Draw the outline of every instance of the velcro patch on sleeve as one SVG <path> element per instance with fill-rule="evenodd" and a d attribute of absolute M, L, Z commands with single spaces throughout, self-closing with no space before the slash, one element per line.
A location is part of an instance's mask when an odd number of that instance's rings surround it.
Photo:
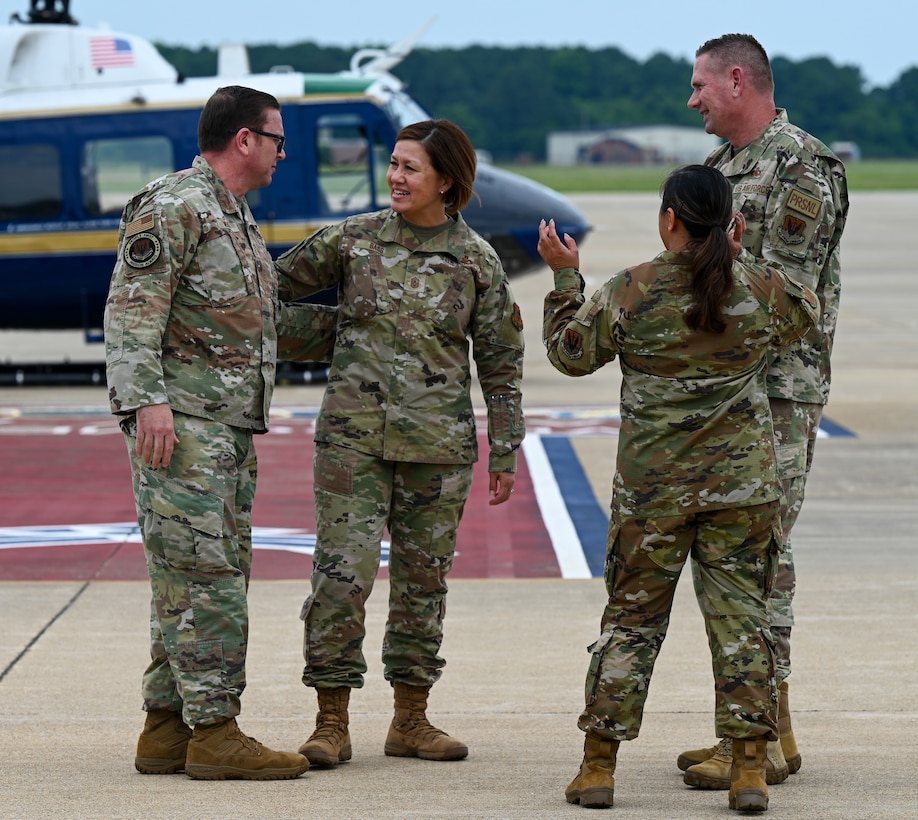
<path fill-rule="evenodd" d="M 562 350 L 565 356 L 569 359 L 579 359 L 583 354 L 583 339 L 582 334 L 569 328 L 564 331 L 562 342 Z"/>
<path fill-rule="evenodd" d="M 512 311 L 511 322 L 518 331 L 523 331 L 523 321 L 520 308 L 518 304 L 514 303 Z"/>
<path fill-rule="evenodd" d="M 787 201 L 787 208 L 796 211 L 811 219 L 815 219 L 819 216 L 822 206 L 822 202 L 819 198 L 802 191 L 794 187 L 790 192 Z"/>
<path fill-rule="evenodd" d="M 142 232 L 134 235 L 127 239 L 124 246 L 123 259 L 128 266 L 135 269 L 145 269 L 155 264 L 162 254 L 162 245 L 159 238 L 151 232 Z"/>
<path fill-rule="evenodd" d="M 152 230 L 155 223 L 154 214 L 149 212 L 131 221 L 127 226 L 125 230 L 125 238 L 130 237 L 136 234 Z"/>

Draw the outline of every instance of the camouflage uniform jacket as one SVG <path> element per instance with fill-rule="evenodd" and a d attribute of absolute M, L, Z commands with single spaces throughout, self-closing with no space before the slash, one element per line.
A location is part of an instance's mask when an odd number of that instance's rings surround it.
<path fill-rule="evenodd" d="M 329 378 L 316 428 L 315 440 L 338 444 L 392 461 L 457 464 L 474 462 L 479 457 L 475 417 L 470 391 L 472 372 L 469 354 L 469 338 L 487 408 L 490 473 L 515 471 L 516 451 L 524 436 L 521 396 L 523 349 L 522 318 L 495 250 L 457 216 L 449 227 L 421 243 L 399 214 L 388 210 L 355 216 L 322 230 L 282 255 L 276 263 L 280 275 L 290 277 L 294 298 L 334 286 L 338 287 L 339 322 Z M 310 282 L 310 288 L 303 290 L 291 280 Z"/>
<path fill-rule="evenodd" d="M 799 337 L 817 320 L 817 297 L 772 267 L 735 264 L 734 287 L 725 309 L 726 330 L 718 334 L 690 330 L 683 317 L 691 303 L 689 258 L 666 250 L 651 261 L 617 274 L 588 300 L 583 299 L 583 279 L 571 267 L 555 273 L 555 289 L 545 299 L 543 334 L 550 361 L 558 370 L 572 376 L 588 375 L 618 356 L 623 376 L 620 405 L 621 419 L 613 505 L 625 517 L 657 517 L 765 503 L 779 496 L 772 428 L 764 377 L 768 358 L 776 347 Z"/>
<path fill-rule="evenodd" d="M 277 283 L 273 262 L 245 199 L 233 196 L 203 157 L 196 157 L 191 168 L 154 180 L 130 200 L 123 212 L 119 234 L 119 248 L 104 316 L 107 371 L 111 411 L 122 416 L 147 405 L 168 403 L 173 410 L 264 433 L 275 379 L 277 347 L 276 320 L 288 317 L 277 301 Z M 307 332 L 311 315 L 301 311 L 290 315 L 289 333 Z M 333 339 L 328 324 L 328 350 Z"/>
<path fill-rule="evenodd" d="M 713 152 L 705 163 L 721 170 L 734 188 L 734 206 L 743 212 L 747 222 L 742 261 L 763 261 L 767 264 L 780 263 L 786 273 L 818 294 L 821 308 L 821 321 L 802 339 L 783 350 L 768 369 L 768 396 L 822 405 L 828 401 L 831 374 L 830 361 L 839 308 L 840 286 L 839 244 L 846 221 L 849 203 L 844 165 L 822 142 L 788 122 L 785 110 L 779 109 L 776 117 L 756 140 L 734 154 L 729 142 Z"/>

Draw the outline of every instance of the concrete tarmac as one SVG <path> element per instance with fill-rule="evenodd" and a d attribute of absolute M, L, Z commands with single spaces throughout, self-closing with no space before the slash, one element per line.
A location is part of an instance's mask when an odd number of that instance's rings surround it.
<path fill-rule="evenodd" d="M 467 761 L 444 763 L 384 757 L 383 745 L 391 711 L 391 692 L 378 662 L 387 594 L 382 580 L 369 601 L 366 686 L 352 694 L 353 761 L 330 770 L 311 770 L 294 782 L 197 782 L 180 775 L 147 777 L 134 772 L 133 755 L 142 722 L 138 682 L 146 661 L 149 594 L 146 582 L 0 582 L 0 816 L 7 818 L 557 818 L 582 815 L 583 809 L 565 803 L 563 792 L 581 760 L 582 735 L 576 727 L 588 658 L 586 647 L 596 638 L 605 595 L 602 580 L 462 580 L 451 581 L 443 653 L 449 664 L 431 696 L 430 718 L 471 747 Z M 831 436 L 819 443 L 802 513 L 794 533 L 798 580 L 790 694 L 794 726 L 804 763 L 799 773 L 770 789 L 769 816 L 789 818 L 902 818 L 918 815 L 918 654 L 913 650 L 918 631 L 918 351 L 918 283 L 910 237 L 918 193 L 854 193 L 843 245 L 843 291 L 828 420 L 853 435 Z M 671 626 L 653 676 L 641 737 L 620 748 L 613 813 L 629 819 L 730 817 L 726 793 L 685 787 L 674 762 L 679 751 L 713 743 L 713 696 L 708 649 L 688 578 L 679 585 Z M 296 616 L 308 582 L 257 582 L 251 589 L 251 642 L 240 728 L 272 747 L 294 749 L 309 735 L 315 711 L 314 693 L 300 684 L 302 627 Z M 653 195 L 574 196 L 596 227 L 582 248 L 582 267 L 589 286 L 658 252 L 657 198 Z M 528 407 L 616 408 L 620 378 L 615 364 L 589 378 L 568 379 L 548 366 L 540 341 L 541 301 L 552 280 L 547 269 L 513 280 L 528 332 L 524 398 Z M 98 348 L 83 349 L 74 335 L 0 333 L 0 358 L 47 360 L 49 354 L 99 359 Z M 105 404 L 105 388 L 3 388 L 0 407 Z M 608 499 L 616 439 L 577 439 L 575 448 L 597 498 Z M 280 388 L 274 406 L 319 404 L 321 386 Z"/>

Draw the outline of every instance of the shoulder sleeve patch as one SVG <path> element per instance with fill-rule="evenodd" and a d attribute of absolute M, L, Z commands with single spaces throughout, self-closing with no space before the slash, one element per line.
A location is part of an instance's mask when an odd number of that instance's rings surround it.
<path fill-rule="evenodd" d="M 791 190 L 787 200 L 787 208 L 802 214 L 809 218 L 814 219 L 818 218 L 822 205 L 822 201 L 818 198 L 796 188 Z"/>
<path fill-rule="evenodd" d="M 162 257 L 163 249 L 159 220 L 155 211 L 148 211 L 131 220 L 125 228 L 121 254 L 124 262 L 129 268 L 136 271 L 149 269 Z"/>
<path fill-rule="evenodd" d="M 573 360 L 581 358 L 583 354 L 583 337 L 581 333 L 568 327 L 564 332 L 561 345 L 563 354 L 569 359 Z"/>
<path fill-rule="evenodd" d="M 149 212 L 131 221 L 127 226 L 125 230 L 125 238 L 130 237 L 138 233 L 151 230 L 154 226 L 155 219 L 152 212 Z"/>
<path fill-rule="evenodd" d="M 158 237 L 150 232 L 141 232 L 133 235 L 125 240 L 123 255 L 124 262 L 133 269 L 143 269 L 152 266 L 159 259 L 162 252 L 162 246 Z"/>
<path fill-rule="evenodd" d="M 513 305 L 511 319 L 513 325 L 519 331 L 523 331 L 523 320 L 519 304 L 515 303 Z"/>

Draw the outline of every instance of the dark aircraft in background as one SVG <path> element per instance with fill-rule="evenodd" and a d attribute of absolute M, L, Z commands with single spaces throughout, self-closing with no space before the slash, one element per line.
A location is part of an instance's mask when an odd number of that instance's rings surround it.
<path fill-rule="evenodd" d="M 189 166 L 197 152 L 196 135 L 200 108 L 216 88 L 233 83 L 258 88 L 274 95 L 282 103 L 288 154 L 270 186 L 248 195 L 251 207 L 274 256 L 323 226 L 353 213 L 384 207 L 389 203 L 385 175 L 397 131 L 406 124 L 430 117 L 388 71 L 407 55 L 418 35 L 387 51 L 359 51 L 347 72 L 310 75 L 279 66 L 266 74 L 250 74 L 245 46 L 222 47 L 216 77 L 184 79 L 143 37 L 79 25 L 70 15 L 68 3 L 34 2 L 26 20 L 14 14 L 8 26 L 0 26 L 0 329 L 78 329 L 97 341 L 115 253 L 120 213 L 126 200 L 153 177 Z M 586 218 L 571 202 L 550 189 L 482 162 L 474 185 L 478 195 L 463 212 L 468 223 L 491 242 L 511 275 L 543 265 L 536 251 L 539 220 L 554 217 L 559 229 L 581 241 L 589 229 Z"/>

